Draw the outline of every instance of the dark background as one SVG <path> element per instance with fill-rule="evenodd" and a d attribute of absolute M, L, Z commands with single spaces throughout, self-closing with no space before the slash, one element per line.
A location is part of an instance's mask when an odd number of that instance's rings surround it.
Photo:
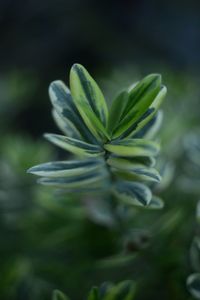
<path fill-rule="evenodd" d="M 158 70 L 165 74 L 165 65 L 175 71 L 199 74 L 200 64 L 200 1 L 148 1 L 142 0 L 138 1 L 122 0 L 110 1 L 74 0 L 22 1 L 0 0 L 0 34 L 1 38 L 0 53 L 0 75 L 2 80 L 8 77 L 16 80 L 17 92 L 24 101 L 23 109 L 15 113 L 15 117 L 11 120 L 9 130 L 14 131 L 23 130 L 32 135 L 39 135 L 50 126 L 50 114 L 45 113 L 49 108 L 47 89 L 50 82 L 55 79 L 60 78 L 67 82 L 69 69 L 73 63 L 78 62 L 82 64 L 96 77 L 108 78 L 113 69 L 119 70 L 126 65 L 131 69 L 137 66 L 145 72 L 154 72 Z M 25 84 L 29 87 L 27 92 L 23 91 Z M 37 114 L 37 122 L 33 121 Z"/>

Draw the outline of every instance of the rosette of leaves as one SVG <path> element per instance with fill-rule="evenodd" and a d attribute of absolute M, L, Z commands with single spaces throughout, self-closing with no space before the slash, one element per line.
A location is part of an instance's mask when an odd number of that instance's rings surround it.
<path fill-rule="evenodd" d="M 132 281 L 126 280 L 128 281 L 124 281 L 117 284 L 107 283 L 107 282 L 102 284 L 99 288 L 97 287 L 93 287 L 90 291 L 88 295 L 87 300 L 115 300 L 120 299 L 127 300 L 131 300 L 135 299 L 135 292 L 136 290 L 135 285 Z M 58 290 L 54 290 L 52 300 L 69 300 L 69 299 L 65 294 Z"/>
<path fill-rule="evenodd" d="M 149 75 L 129 88 L 120 92 L 118 96 L 114 99 L 109 109 L 100 88 L 82 65 L 74 64 L 70 72 L 70 90 L 60 81 L 55 81 L 50 85 L 49 92 L 53 108 L 54 119 L 64 135 L 52 134 L 44 134 L 49 141 L 74 155 L 73 160 L 49 162 L 30 168 L 28 172 L 40 176 L 39 183 L 64 189 L 69 193 L 99 193 L 107 191 L 124 203 L 143 206 L 160 206 L 161 200 L 153 196 L 150 188 L 151 182 L 159 182 L 161 178 L 158 171 L 154 167 L 159 150 L 159 143 L 153 139 L 162 121 L 162 114 L 158 111 L 161 103 L 166 94 L 166 87 L 161 84 L 161 75 L 155 74 Z"/>

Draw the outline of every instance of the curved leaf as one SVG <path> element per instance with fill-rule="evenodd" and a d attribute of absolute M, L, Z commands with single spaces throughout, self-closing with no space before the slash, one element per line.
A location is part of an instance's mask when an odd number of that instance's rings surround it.
<path fill-rule="evenodd" d="M 195 299 L 200 299 L 200 273 L 193 273 L 195 274 L 191 274 L 187 279 L 187 286 L 189 290 L 193 297 L 197 298 Z"/>
<path fill-rule="evenodd" d="M 109 134 L 110 133 L 112 133 L 115 128 L 118 124 L 122 115 L 126 105 L 127 105 L 128 97 L 128 92 L 126 91 L 122 91 L 114 100 L 112 103 L 111 107 L 109 111 L 108 126 L 107 126 Z"/>
<path fill-rule="evenodd" d="M 143 166 L 143 165 L 136 164 L 130 168 L 125 169 L 121 168 L 113 168 L 112 166 L 111 170 L 113 173 L 127 180 L 134 180 L 138 181 L 139 180 L 146 181 L 159 182 L 161 181 L 161 177 L 156 169 L 152 168 L 148 168 Z"/>
<path fill-rule="evenodd" d="M 147 208 L 150 209 L 162 209 L 164 207 L 164 203 L 162 199 L 154 195 L 153 195 L 150 203 Z"/>
<path fill-rule="evenodd" d="M 145 206 L 149 204 L 151 200 L 152 196 L 152 194 L 149 188 L 143 184 L 136 182 L 121 181 L 117 183 L 113 189 L 113 191 L 114 195 L 122 201 L 128 204 L 133 205 Z"/>
<path fill-rule="evenodd" d="M 155 164 L 155 158 L 151 157 L 133 157 L 135 158 L 129 157 L 122 157 L 118 156 L 110 155 L 106 162 L 111 166 L 113 167 L 120 168 L 124 170 L 127 170 L 135 166 L 135 164 L 139 164 L 143 166 L 149 167 L 153 167 Z"/>
<path fill-rule="evenodd" d="M 93 173 L 78 175 L 74 177 L 55 177 L 53 178 L 43 177 L 38 180 L 38 183 L 49 186 L 54 186 L 54 187 L 71 189 L 78 188 L 82 189 L 83 186 L 85 188 L 92 185 L 94 185 L 91 187 L 95 187 L 95 184 L 101 183 L 107 176 L 108 174 L 105 172 L 91 172 Z"/>
<path fill-rule="evenodd" d="M 65 294 L 58 290 L 54 290 L 53 293 L 53 295 L 52 300 L 69 300 L 69 299 Z"/>
<path fill-rule="evenodd" d="M 105 165 L 103 160 L 95 159 L 87 159 L 83 160 L 65 161 L 60 161 L 50 162 L 38 165 L 31 168 L 28 171 L 26 171 L 35 175 L 49 177 L 69 177 L 78 176 L 84 174 L 90 173 L 100 169 Z"/>
<path fill-rule="evenodd" d="M 70 130 L 73 134 L 69 136 L 76 137 L 77 133 L 86 141 L 93 143 L 98 143 L 96 139 L 91 133 L 90 131 L 85 124 L 82 118 L 73 101 L 70 91 L 65 84 L 61 81 L 58 80 L 51 83 L 49 89 L 49 95 L 53 106 L 58 114 L 57 117 L 58 119 L 58 116 L 62 116 L 62 122 L 65 122 L 67 127 L 71 129 Z"/>
<path fill-rule="evenodd" d="M 137 156 L 156 156 L 158 153 L 160 148 L 158 144 L 152 141 L 147 140 L 143 139 L 127 139 L 125 140 L 117 140 L 105 145 L 104 146 L 105 149 L 110 152 L 120 156 L 128 156 L 132 157 Z"/>
<path fill-rule="evenodd" d="M 135 286 L 134 286 L 132 281 L 126 280 L 127 281 L 123 281 L 107 289 L 107 291 L 104 297 L 103 296 L 103 300 L 131 300 L 134 298 L 135 294 Z"/>
<path fill-rule="evenodd" d="M 162 111 L 158 111 L 158 112 L 152 119 L 148 121 L 146 125 L 144 125 L 141 129 L 134 131 L 132 135 L 131 134 L 131 138 L 138 138 L 153 139 L 159 130 L 161 126 L 163 119 L 163 115 Z"/>
<path fill-rule="evenodd" d="M 67 121 L 63 118 L 61 114 L 59 113 L 54 109 L 52 111 L 52 115 L 55 122 L 58 127 L 66 136 L 77 139 L 82 139 L 82 137 L 80 133 L 74 125 L 74 124 L 69 121 L 69 120 Z"/>
<path fill-rule="evenodd" d="M 160 91 L 161 87 L 161 76 L 158 74 L 151 74 L 143 79 L 130 90 L 129 94 L 129 98 L 126 106 L 122 115 L 121 120 L 118 125 L 113 134 L 113 138 L 116 138 L 120 136 L 127 130 L 137 121 L 141 118 L 143 114 L 145 114 Z M 154 110 L 152 106 L 151 111 L 153 111 Z"/>
<path fill-rule="evenodd" d="M 96 83 L 84 67 L 78 64 L 74 64 L 70 72 L 70 87 L 74 102 L 76 106 L 84 121 L 90 130 L 95 136 L 96 138 L 105 139 L 109 139 L 109 136 L 105 128 L 106 128 L 108 116 L 108 110 L 106 102 L 102 93 L 100 89 Z"/>
<path fill-rule="evenodd" d="M 150 123 L 152 119 L 156 114 L 161 104 L 163 99 L 165 98 L 167 91 L 166 87 L 164 86 L 162 86 L 160 91 L 156 97 L 155 98 L 153 102 L 149 107 L 145 113 L 125 131 L 121 136 L 121 138 L 125 138 L 129 137 L 129 138 L 136 134 L 142 129 L 146 126 L 148 127 L 148 124 L 154 124 L 154 122 Z M 162 118 L 161 117 L 163 116 L 159 116 L 161 119 L 158 119 L 158 121 L 162 122 Z"/>
<path fill-rule="evenodd" d="M 99 156 L 103 154 L 104 152 L 102 148 L 100 146 L 87 143 L 79 140 L 64 136 L 55 134 L 44 134 L 45 138 L 54 144 L 64 149 L 77 155 L 90 157 L 95 156 Z"/>
<path fill-rule="evenodd" d="M 87 299 L 88 300 L 100 300 L 99 293 L 99 289 L 97 287 L 93 287 L 90 291 L 88 296 Z"/>

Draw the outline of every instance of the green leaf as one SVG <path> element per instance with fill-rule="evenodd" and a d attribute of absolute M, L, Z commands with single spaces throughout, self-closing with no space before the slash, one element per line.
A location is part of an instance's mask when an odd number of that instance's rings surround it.
<path fill-rule="evenodd" d="M 118 122 L 119 122 L 126 105 L 128 100 L 128 92 L 126 91 L 122 91 L 112 103 L 109 113 L 108 125 L 107 128 L 109 133 L 111 134 L 115 128 L 118 124 Z"/>
<path fill-rule="evenodd" d="M 52 300 L 69 300 L 69 299 L 65 294 L 58 290 L 54 290 L 53 293 L 53 295 Z"/>
<path fill-rule="evenodd" d="M 112 138 L 116 138 L 120 136 L 134 124 L 144 114 L 146 113 L 150 106 L 152 111 L 155 110 L 151 106 L 152 102 L 153 102 L 160 91 L 161 87 L 161 76 L 157 74 L 151 74 L 142 80 L 134 87 L 130 90 L 129 94 L 129 98 L 126 106 L 122 115 L 121 120 L 118 125 L 116 129 L 115 128 Z"/>
<path fill-rule="evenodd" d="M 71 161 L 60 161 L 50 162 L 38 165 L 31 168 L 26 172 L 31 173 L 35 175 L 49 177 L 69 177 L 78 176 L 84 174 L 90 173 L 100 169 L 105 166 L 104 160 L 96 159 L 75 160 Z"/>
<path fill-rule="evenodd" d="M 49 186 L 55 186 L 53 187 L 72 189 L 77 188 L 82 189 L 82 187 L 87 188 L 93 185 L 92 187 L 95 188 L 96 183 L 99 187 L 99 183 L 103 182 L 107 177 L 109 175 L 105 172 L 101 171 L 96 171 L 90 173 L 77 176 L 73 177 L 60 177 L 48 178 L 44 177 L 39 179 L 38 183 Z"/>
<path fill-rule="evenodd" d="M 159 145 L 155 142 L 143 139 L 128 139 L 124 140 L 117 140 L 105 145 L 104 146 L 105 149 L 110 152 L 120 156 L 128 156 L 132 157 L 139 156 L 139 157 L 144 156 L 155 156 L 158 154 L 159 150 Z"/>
<path fill-rule="evenodd" d="M 79 140 L 64 136 L 55 134 L 44 134 L 45 138 L 54 144 L 62 148 L 63 149 L 73 153 L 80 156 L 94 157 L 103 155 L 104 153 L 103 149 L 100 146 L 87 143 Z"/>
<path fill-rule="evenodd" d="M 111 154 L 107 160 L 107 163 L 111 166 L 116 167 L 120 167 L 124 169 L 127 169 L 135 165 L 136 164 L 140 164 L 144 166 L 151 167 L 155 166 L 156 161 L 154 157 L 146 156 L 148 157 L 143 156 L 139 157 L 124 157 Z"/>
<path fill-rule="evenodd" d="M 193 273 L 195 274 L 191 274 L 187 279 L 187 286 L 190 292 L 194 298 L 199 299 L 200 299 L 200 273 Z"/>
<path fill-rule="evenodd" d="M 67 136 L 73 138 L 78 139 L 82 139 L 82 137 L 75 126 L 70 122 L 65 120 L 62 116 L 62 115 L 58 113 L 54 108 L 52 112 L 53 118 L 54 120 L 59 129 Z"/>
<path fill-rule="evenodd" d="M 103 95 L 100 89 L 96 83 L 84 67 L 78 64 L 74 64 L 72 68 L 70 74 L 70 87 L 73 99 L 77 108 L 83 119 L 86 124 L 90 130 L 95 136 L 96 138 L 100 139 L 109 139 L 109 136 L 105 128 L 106 128 L 108 116 L 108 109 Z"/>
<path fill-rule="evenodd" d="M 89 293 L 87 300 L 100 300 L 99 295 L 99 291 L 97 287 L 93 287 Z"/>
<path fill-rule="evenodd" d="M 150 203 L 147 208 L 150 209 L 162 209 L 164 207 L 164 203 L 162 199 L 154 195 L 153 195 Z"/>
<path fill-rule="evenodd" d="M 111 168 L 111 171 L 118 176 L 119 176 L 127 180 L 134 180 L 139 181 L 137 180 L 144 181 L 161 182 L 161 177 L 156 169 L 152 168 L 148 168 L 143 166 L 144 165 L 135 164 L 134 166 L 124 169 L 120 167 L 121 168 Z"/>
<path fill-rule="evenodd" d="M 85 124 L 81 116 L 74 103 L 70 92 L 66 85 L 61 81 L 55 81 L 53 82 L 52 82 L 49 88 L 49 93 L 52 104 L 54 107 L 57 113 L 57 115 L 55 115 L 56 119 L 56 123 L 63 128 L 63 125 L 61 125 L 61 122 L 67 124 L 64 126 L 68 128 L 67 132 L 68 131 L 71 132 L 69 136 L 71 137 L 78 138 L 81 136 L 85 141 L 93 143 L 98 143 L 96 139 L 91 133 L 90 131 Z M 59 120 L 59 118 L 61 119 L 63 120 Z"/>
<path fill-rule="evenodd" d="M 129 127 L 129 129 L 122 134 L 121 138 L 125 138 L 130 137 L 134 135 L 142 129 L 146 125 L 148 126 L 149 123 L 158 111 L 163 99 L 165 98 L 167 91 L 166 87 L 164 86 L 162 86 L 160 91 L 153 102 L 144 114 L 134 123 Z M 156 125 L 155 128 L 157 130 L 159 129 L 162 122 L 162 117 L 161 112 L 157 119 L 157 121 L 158 122 L 152 123 Z"/>
<path fill-rule="evenodd" d="M 136 129 L 136 133 L 134 132 L 132 136 L 131 134 L 131 138 L 139 138 L 152 139 L 155 137 L 159 130 L 162 124 L 163 119 L 163 115 L 162 111 L 158 111 L 158 113 L 144 126 L 139 130 L 137 131 Z"/>
<path fill-rule="evenodd" d="M 128 170 L 133 167 L 136 165 L 134 164 L 139 164 L 143 166 L 149 167 L 153 167 L 155 164 L 155 158 L 151 157 L 133 157 L 135 158 L 129 157 L 122 157 L 118 156 L 110 155 L 106 162 L 109 166 L 119 168 L 124 170 Z"/>
<path fill-rule="evenodd" d="M 115 196 L 125 203 L 132 205 L 144 206 L 149 205 L 149 204 L 151 200 L 152 196 L 151 192 L 149 188 L 143 184 L 136 182 L 121 181 L 117 183 L 113 189 L 113 192 Z"/>
<path fill-rule="evenodd" d="M 106 294 L 105 295 L 103 299 L 106 300 L 130 300 L 134 299 L 135 291 L 135 287 L 132 282 L 132 281 L 127 280 L 119 283 L 108 289 Z"/>

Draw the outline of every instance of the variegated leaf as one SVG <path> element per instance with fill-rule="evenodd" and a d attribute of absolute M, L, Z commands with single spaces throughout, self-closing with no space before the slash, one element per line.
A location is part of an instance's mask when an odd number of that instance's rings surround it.
<path fill-rule="evenodd" d="M 157 112 L 162 102 L 166 95 L 167 91 L 167 90 L 165 86 L 162 86 L 160 91 L 156 97 L 155 98 L 153 102 L 142 116 L 127 129 L 121 136 L 121 138 L 125 138 L 130 137 L 138 133 L 146 124 L 148 127 L 149 122 L 150 122 Z M 160 120 L 159 118 L 158 121 L 162 121 L 162 119 Z M 161 116 L 159 117 L 161 118 Z"/>
<path fill-rule="evenodd" d="M 104 140 L 109 138 L 106 128 L 108 116 L 108 110 L 106 102 L 102 93 L 100 89 L 96 83 L 83 66 L 78 64 L 74 64 L 72 68 L 70 74 L 70 85 L 72 96 L 76 106 L 84 121 L 90 130 L 95 136 L 97 138 L 101 140 L 103 138 Z"/>
<path fill-rule="evenodd" d="M 103 160 L 97 158 L 95 159 L 86 159 L 82 160 L 66 161 L 60 161 L 50 162 L 38 165 L 33 167 L 28 170 L 28 172 L 33 174 L 35 175 L 47 177 L 71 177 L 89 173 L 97 171 L 103 168 L 104 168 L 105 164 Z"/>
<path fill-rule="evenodd" d="M 80 156 L 85 156 L 90 157 L 99 156 L 103 155 L 104 151 L 103 150 L 100 146 L 87 143 L 79 140 L 64 136 L 55 134 L 44 134 L 45 138 L 49 140 L 49 141 L 65 150 L 66 150 Z"/>
<path fill-rule="evenodd" d="M 122 201 L 128 204 L 133 205 L 144 206 L 149 205 L 150 202 L 152 197 L 152 194 L 149 188 L 145 185 L 137 182 L 120 181 L 114 186 L 113 191 L 114 195 Z"/>
<path fill-rule="evenodd" d="M 128 98 L 128 92 L 126 91 L 122 91 L 114 100 L 112 103 L 111 107 L 109 111 L 108 126 L 107 125 L 108 131 L 111 134 L 118 124 L 125 108 L 127 104 Z"/>
<path fill-rule="evenodd" d="M 195 299 L 200 299 L 200 273 L 194 273 L 190 275 L 187 279 L 187 286 L 190 292 Z"/>
<path fill-rule="evenodd" d="M 137 132 L 137 130 L 133 132 L 133 135 L 131 135 L 131 138 L 138 138 L 153 139 L 158 132 L 162 124 L 163 119 L 163 115 L 162 111 L 158 111 L 158 113 L 149 121 L 148 121 L 146 125 L 139 130 Z"/>
<path fill-rule="evenodd" d="M 127 180 L 145 181 L 160 182 L 161 180 L 161 178 L 157 170 L 153 168 L 149 168 L 142 166 L 144 165 L 135 164 L 135 165 L 126 169 L 120 168 L 113 168 L 112 166 L 111 170 L 113 173 Z"/>
<path fill-rule="evenodd" d="M 136 163 L 144 167 L 153 167 L 155 164 L 155 158 L 151 157 L 133 157 L 135 158 L 129 157 L 122 157 L 118 156 L 110 155 L 106 162 L 107 162 L 109 166 L 125 170 L 128 170 L 134 167 Z"/>
<path fill-rule="evenodd" d="M 154 110 L 154 109 L 151 105 L 160 91 L 161 87 L 161 76 L 157 74 L 151 74 L 142 80 L 134 87 L 130 90 L 129 94 L 129 98 L 126 106 L 122 115 L 121 120 L 118 124 L 117 128 L 115 129 L 113 134 L 113 138 L 116 138 L 120 136 L 130 128 L 136 122 L 145 114 L 146 114 L 150 106 L 151 112 L 150 110 L 151 114 Z"/>
<path fill-rule="evenodd" d="M 139 156 L 156 156 L 158 153 L 160 148 L 158 144 L 152 141 L 147 140 L 143 139 L 127 139 L 125 140 L 117 140 L 105 145 L 104 146 L 105 149 L 110 152 L 120 156 L 128 156 L 132 157 Z"/>
<path fill-rule="evenodd" d="M 155 157 L 146 156 L 130 157 L 126 157 L 120 156 L 113 154 L 111 154 L 107 160 L 107 163 L 112 166 L 122 165 L 124 169 L 125 169 L 134 165 L 135 164 L 140 164 L 144 166 L 150 167 L 154 167 L 156 163 L 156 161 Z"/>
<path fill-rule="evenodd" d="M 95 144 L 97 142 L 96 138 L 92 135 L 90 131 L 87 127 L 82 118 L 73 101 L 70 91 L 65 84 L 61 81 L 57 80 L 57 81 L 52 82 L 49 88 L 49 93 L 52 104 L 54 107 L 57 113 L 56 118 L 56 120 L 60 128 L 60 122 L 65 122 L 66 123 L 66 127 L 70 128 L 71 133 L 70 137 L 77 137 L 81 136 L 85 141 L 90 142 Z M 58 116 L 62 116 L 62 120 L 60 121 L 58 120 Z"/>
<path fill-rule="evenodd" d="M 109 175 L 105 172 L 99 172 L 95 171 L 97 172 L 93 172 L 86 174 L 79 175 L 72 177 L 53 177 L 55 178 L 47 177 L 43 177 L 38 180 L 38 183 L 49 186 L 53 186 L 59 188 L 75 189 L 73 188 L 81 189 L 82 187 L 86 188 L 90 187 L 92 184 L 92 187 L 99 186 L 99 182 L 100 183 Z"/>
<path fill-rule="evenodd" d="M 63 116 L 54 109 L 53 109 L 52 113 L 53 117 L 54 120 L 59 129 L 67 136 L 72 138 L 79 139 L 83 139 L 83 138 L 80 133 L 74 125 L 74 124 L 70 122 L 70 121 L 63 118 Z"/>
<path fill-rule="evenodd" d="M 162 209 L 164 207 L 164 203 L 162 199 L 157 196 L 153 195 L 150 203 L 147 208 L 150 209 Z"/>

